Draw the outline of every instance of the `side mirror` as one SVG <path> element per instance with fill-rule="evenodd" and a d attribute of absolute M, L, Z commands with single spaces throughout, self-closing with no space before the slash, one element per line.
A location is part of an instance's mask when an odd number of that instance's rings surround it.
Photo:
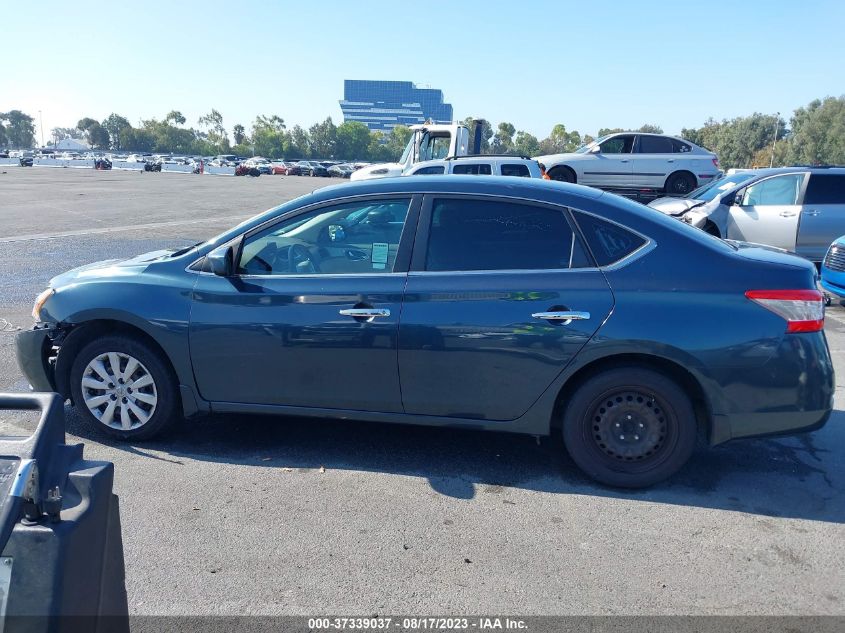
<path fill-rule="evenodd" d="M 601 149 L 600 145 L 594 145 L 594 146 L 590 148 L 589 153 L 592 154 L 599 154 L 601 153 Z"/>
<path fill-rule="evenodd" d="M 227 277 L 232 276 L 234 269 L 234 248 L 230 245 L 226 245 L 216 248 L 206 255 L 212 273 L 219 276 Z"/>
<path fill-rule="evenodd" d="M 736 191 L 733 195 L 729 201 L 729 205 L 742 206 L 742 202 L 745 192 L 743 191 Z"/>

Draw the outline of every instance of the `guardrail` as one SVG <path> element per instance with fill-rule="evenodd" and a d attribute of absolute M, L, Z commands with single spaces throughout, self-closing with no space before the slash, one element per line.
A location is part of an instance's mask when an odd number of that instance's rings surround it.
<path fill-rule="evenodd" d="M 93 168 L 95 160 L 75 159 L 38 158 L 37 157 L 33 159 L 33 167 L 75 168 Z"/>
<path fill-rule="evenodd" d="M 5 166 L 20 166 L 20 159 L 16 158 L 0 158 L 0 165 Z"/>

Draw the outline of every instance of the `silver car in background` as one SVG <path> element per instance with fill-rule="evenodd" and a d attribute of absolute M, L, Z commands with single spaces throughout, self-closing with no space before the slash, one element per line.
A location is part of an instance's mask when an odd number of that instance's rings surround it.
<path fill-rule="evenodd" d="M 839 236 L 845 234 L 845 168 L 807 167 L 787 167 L 738 172 L 713 183 L 715 189 L 696 194 L 699 200 L 663 198 L 652 202 L 649 206 L 680 219 L 719 237 L 768 245 L 796 253 L 819 264 L 831 243 Z"/>

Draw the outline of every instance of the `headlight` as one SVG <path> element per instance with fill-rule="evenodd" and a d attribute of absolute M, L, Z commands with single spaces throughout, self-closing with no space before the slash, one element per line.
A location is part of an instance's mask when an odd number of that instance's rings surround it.
<path fill-rule="evenodd" d="M 56 291 L 52 288 L 48 288 L 39 294 L 35 300 L 32 312 L 32 316 L 36 321 L 40 321 L 40 312 L 43 306 L 46 302 Z"/>

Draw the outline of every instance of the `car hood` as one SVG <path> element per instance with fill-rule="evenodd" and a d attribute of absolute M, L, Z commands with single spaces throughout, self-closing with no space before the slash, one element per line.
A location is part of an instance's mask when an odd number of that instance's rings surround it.
<path fill-rule="evenodd" d="M 403 171 L 403 165 L 396 163 L 381 163 L 363 167 L 355 171 L 351 175 L 351 180 L 355 181 L 379 178 L 401 176 Z"/>
<path fill-rule="evenodd" d="M 651 201 L 648 206 L 669 215 L 680 215 L 694 206 L 701 204 L 702 200 L 683 198 L 664 197 Z"/>
<path fill-rule="evenodd" d="M 146 268 L 149 263 L 156 261 L 173 253 L 177 249 L 167 249 L 154 251 L 123 260 L 119 259 L 104 260 L 84 265 L 70 270 L 60 274 L 50 280 L 49 287 L 57 288 L 75 283 L 80 281 L 106 277 L 116 277 L 134 275 Z"/>

